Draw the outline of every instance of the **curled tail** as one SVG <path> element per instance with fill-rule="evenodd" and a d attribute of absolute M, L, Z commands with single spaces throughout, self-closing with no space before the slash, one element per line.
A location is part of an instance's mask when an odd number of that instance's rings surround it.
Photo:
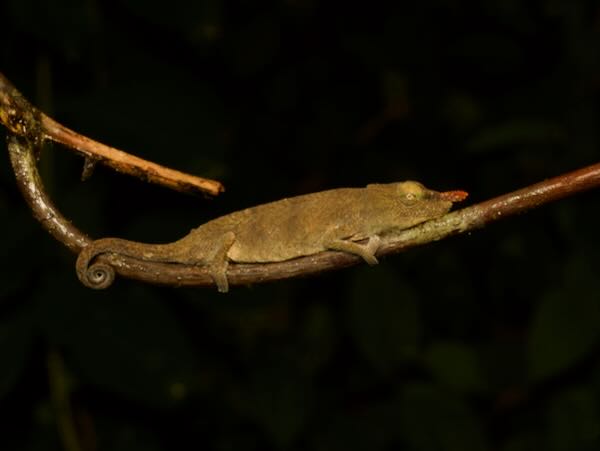
<path fill-rule="evenodd" d="M 113 267 L 105 262 L 92 262 L 97 256 L 107 253 L 114 253 L 144 260 L 159 260 L 164 252 L 161 252 L 161 245 L 145 244 L 117 238 L 104 238 L 92 242 L 79 253 L 76 264 L 76 272 L 79 279 L 85 286 L 94 289 L 104 289 L 109 287 L 113 282 L 115 278 L 115 272 Z"/>

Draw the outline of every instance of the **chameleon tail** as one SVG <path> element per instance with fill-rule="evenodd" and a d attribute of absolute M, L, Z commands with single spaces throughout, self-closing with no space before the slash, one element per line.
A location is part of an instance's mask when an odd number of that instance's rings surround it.
<path fill-rule="evenodd" d="M 76 272 L 79 279 L 85 286 L 94 289 L 104 289 L 109 287 L 113 283 L 115 276 L 114 269 L 109 265 L 104 263 L 98 262 L 91 264 L 92 261 L 96 256 L 109 251 L 112 247 L 112 239 L 109 244 L 107 240 L 100 239 L 91 243 L 87 246 L 79 253 L 76 264 Z M 111 247 L 107 247 L 110 243 Z"/>
<path fill-rule="evenodd" d="M 85 286 L 94 289 L 104 289 L 110 287 L 114 281 L 115 277 L 115 272 L 113 267 L 109 264 L 101 262 L 92 262 L 96 257 L 102 254 L 113 253 L 140 259 L 140 243 L 117 238 L 104 238 L 92 242 L 79 253 L 76 264 L 76 272 L 79 279 Z M 160 261 L 164 257 L 162 249 L 163 245 L 144 244 L 144 250 L 141 259 L 146 260 Z"/>

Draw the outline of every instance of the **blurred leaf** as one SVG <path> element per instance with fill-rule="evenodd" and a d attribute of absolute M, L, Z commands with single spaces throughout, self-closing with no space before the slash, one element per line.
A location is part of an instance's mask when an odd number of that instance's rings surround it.
<path fill-rule="evenodd" d="M 221 32 L 221 0 L 205 0 L 197 2 L 191 2 L 184 0 L 172 0 L 166 8 L 163 2 L 139 0 L 120 0 L 121 4 L 132 11 L 137 15 L 146 19 L 151 23 L 161 25 L 177 31 L 185 31 L 189 37 L 195 38 L 194 41 L 206 40 L 212 42 Z"/>
<path fill-rule="evenodd" d="M 510 437 L 506 444 L 502 449 L 504 451 L 528 451 L 540 449 L 545 449 L 546 444 L 543 437 L 541 433 L 536 434 L 534 431 L 527 431 L 526 433 Z"/>
<path fill-rule="evenodd" d="M 0 360 L 2 368 L 0 371 L 0 399 L 7 394 L 18 380 L 23 370 L 28 357 L 33 338 L 33 331 L 31 318 L 22 312 L 21 314 L 6 318 L 0 324 Z"/>
<path fill-rule="evenodd" d="M 65 352 L 67 363 L 74 374 L 80 377 L 83 384 L 90 383 L 104 389 L 139 401 L 157 405 L 169 405 L 186 397 L 196 382 L 196 362 L 194 354 L 177 321 L 167 307 L 156 299 L 153 291 L 139 285 L 135 286 L 130 285 L 127 294 L 117 303 L 106 298 L 106 292 L 95 293 L 79 289 L 80 297 L 72 296 L 50 300 L 45 299 L 41 317 L 51 343 L 59 345 Z M 126 287 L 113 287 L 115 291 Z"/>
<path fill-rule="evenodd" d="M 36 242 L 38 238 L 47 236 L 39 230 L 38 226 L 25 208 L 16 211 L 14 205 L 5 205 L 0 207 L 3 216 L 2 229 L 0 236 L 0 246 L 3 255 L 0 261 L 0 273 L 4 276 L 0 285 L 0 304 L 4 301 L 17 294 L 28 282 L 32 276 L 33 269 L 38 263 L 37 259 L 32 259 L 30 253 L 22 251 L 32 242 Z M 38 254 L 43 249 L 40 245 L 36 250 Z"/>
<path fill-rule="evenodd" d="M 388 104 L 394 104 L 399 103 L 406 104 L 408 101 L 408 91 L 406 76 L 400 73 L 391 71 L 384 71 L 382 78 L 382 93 L 385 100 Z"/>
<path fill-rule="evenodd" d="M 490 389 L 500 393 L 508 391 L 510 393 L 517 387 L 523 387 L 523 381 L 527 379 L 528 362 L 526 352 L 521 341 L 507 339 L 502 337 L 482 346 L 479 363 L 484 370 L 486 377 L 486 381 Z"/>
<path fill-rule="evenodd" d="M 269 438 L 277 447 L 284 448 L 289 446 L 298 436 L 304 424 L 311 402 L 309 381 L 304 378 L 290 367 L 268 367 L 259 369 L 253 374 L 250 383 L 235 392 L 234 402 L 241 414 L 247 417 L 260 426 Z"/>
<path fill-rule="evenodd" d="M 427 385 L 419 385 L 415 384 L 404 387 L 401 398 L 402 410 L 400 425 L 404 441 L 409 445 L 407 449 L 422 450 L 459 451 L 483 451 L 488 449 L 482 427 L 475 416 L 461 399 Z"/>
<path fill-rule="evenodd" d="M 272 14 L 272 10 L 249 17 L 243 26 L 238 27 L 227 48 L 226 56 L 228 61 L 239 75 L 248 76 L 256 74 L 267 68 L 276 58 L 281 44 L 281 35 L 282 31 L 280 21 Z"/>
<path fill-rule="evenodd" d="M 600 317 L 596 303 L 589 297 L 574 297 L 566 296 L 560 291 L 546 294 L 538 308 L 534 322 L 529 343 L 530 365 L 530 375 L 535 380 L 550 376 L 569 367 L 583 357 L 592 348 L 598 337 L 598 321 Z"/>
<path fill-rule="evenodd" d="M 543 120 L 529 119 L 515 120 L 509 122 L 498 124 L 485 128 L 476 134 L 467 144 L 468 149 L 475 151 L 486 151 L 512 147 L 521 144 L 550 144 L 564 141 L 566 138 L 566 132 L 561 124 L 551 122 Z"/>
<path fill-rule="evenodd" d="M 48 403 L 44 403 L 37 406 L 37 410 L 34 415 L 35 419 L 31 429 L 27 435 L 28 441 L 26 446 L 13 449 L 21 449 L 27 451 L 64 451 L 65 449 L 60 440 L 54 420 L 51 407 Z"/>
<path fill-rule="evenodd" d="M 323 366 L 328 362 L 335 348 L 336 338 L 335 333 L 335 329 L 331 313 L 329 309 L 322 305 L 313 305 L 307 311 L 303 326 L 301 342 L 302 348 L 302 368 L 309 374 L 314 374 Z"/>
<path fill-rule="evenodd" d="M 573 450 L 584 451 L 592 451 L 600 449 L 600 416 L 596 395 L 586 388 L 575 388 L 559 394 L 552 402 L 547 414 L 547 421 L 548 439 L 545 449 L 552 451 L 569 451 Z"/>
<path fill-rule="evenodd" d="M 70 101 L 63 99 L 60 107 L 68 113 L 66 117 L 78 127 L 103 140 L 128 149 L 132 153 L 143 152 L 144 158 L 178 167 L 184 165 L 187 172 L 213 176 L 222 168 L 219 163 L 226 146 L 223 136 L 226 127 L 221 101 L 211 89 L 202 84 L 194 84 L 190 74 L 173 68 L 163 67 L 153 58 L 142 53 L 134 53 L 129 56 L 129 64 L 147 75 L 133 80 L 129 78 L 113 83 L 109 91 L 89 91 L 87 96 L 79 95 Z M 160 80 L 160 90 L 163 94 L 153 98 L 151 106 L 147 105 L 149 95 L 157 90 L 157 79 Z"/>
<path fill-rule="evenodd" d="M 399 435 L 398 420 L 398 403 L 393 400 L 382 404 L 370 403 L 356 410 L 335 412 L 323 416 L 325 423 L 321 425 L 322 433 L 316 435 L 313 446 L 316 451 L 366 451 L 387 450 L 397 439 Z"/>
<path fill-rule="evenodd" d="M 383 267 L 358 269 L 351 287 L 352 291 L 349 307 L 349 322 L 353 337 L 361 353 L 377 368 L 382 371 L 387 371 L 395 367 L 400 363 L 414 357 L 420 334 L 420 325 L 415 294 L 410 286 L 402 281 L 391 269 Z"/>
<path fill-rule="evenodd" d="M 590 268 L 587 261 L 579 257 L 574 257 L 568 262 L 564 282 L 545 295 L 537 309 L 534 319 L 529 340 L 529 355 L 530 377 L 534 380 L 545 378 L 568 368 L 590 352 L 597 343 L 600 336 L 600 295 L 600 289 L 595 272 Z"/>
<path fill-rule="evenodd" d="M 452 42 L 449 51 L 455 65 L 461 65 L 467 62 L 471 63 L 469 67 L 472 72 L 469 76 L 477 76 L 482 77 L 518 75 L 518 71 L 526 64 L 526 55 L 525 48 L 509 33 L 492 33 L 479 29 L 468 36 L 461 36 Z"/>
<path fill-rule="evenodd" d="M 214 289 L 204 293 L 202 299 L 203 307 L 203 313 L 211 316 L 212 326 L 217 329 L 216 334 L 227 336 L 227 342 L 249 358 L 253 358 L 255 351 L 272 337 L 281 337 L 289 331 L 291 325 L 290 298 L 289 286 L 285 284 L 263 285 L 260 289 L 250 290 L 243 288 L 233 290 L 224 297 Z M 182 292 L 198 307 L 198 288 Z"/>
<path fill-rule="evenodd" d="M 452 93 L 446 98 L 441 112 L 445 120 L 450 123 L 453 128 L 463 132 L 471 129 L 482 120 L 483 114 L 482 107 L 477 103 L 477 99 L 467 93 Z"/>
<path fill-rule="evenodd" d="M 477 355 L 472 348 L 459 343 L 441 342 L 436 342 L 426 351 L 425 360 L 435 379 L 443 385 L 461 392 L 470 393 L 474 393 L 479 392 L 484 389 L 486 384 L 482 375 Z"/>
<path fill-rule="evenodd" d="M 213 201 L 163 201 L 162 190 L 103 169 L 82 187 L 77 181 L 81 160 L 57 145 L 51 150 L 56 203 L 78 227 L 96 237 L 106 233 L 152 240 L 179 236 L 204 218 L 293 192 L 387 180 L 422 179 L 439 187 L 464 187 L 480 200 L 515 184 L 521 185 L 594 159 L 599 150 L 597 4 L 588 1 L 546 0 L 531 3 L 518 0 L 389 2 L 384 8 L 303 0 L 272 2 L 188 2 L 65 0 L 44 3 L 31 0 L 0 1 L 4 33 L 0 53 L 5 73 L 30 98 L 53 99 L 56 118 L 76 130 L 137 155 L 189 173 L 226 177 L 227 194 Z M 396 262 L 406 271 L 393 274 L 395 263 L 330 276 L 342 283 L 360 275 L 349 287 L 303 279 L 233 291 L 225 297 L 209 290 L 187 288 L 190 302 L 181 304 L 183 289 L 152 288 L 120 279 L 109 291 L 93 292 L 80 287 L 73 272 L 74 259 L 33 221 L 17 190 L 7 159 L 0 167 L 0 207 L 3 217 L 0 311 L 9 312 L 30 304 L 34 292 L 44 333 L 38 347 L 57 344 L 75 384 L 75 414 L 84 429 L 90 412 L 99 449 L 165 449 L 237 449 L 404 450 L 481 449 L 485 443 L 480 421 L 490 421 L 490 450 L 547 450 L 549 445 L 583 447 L 597 415 L 588 392 L 564 398 L 575 381 L 595 383 L 598 374 L 572 371 L 549 387 L 531 387 L 533 368 L 544 377 L 577 363 L 577 356 L 600 349 L 593 330 L 598 323 L 590 303 L 598 292 L 597 255 L 585 255 L 563 278 L 557 277 L 572 256 L 598 248 L 597 192 L 572 197 L 560 204 L 573 206 L 558 225 L 544 208 L 473 236 L 410 253 Z M 0 402 L 1 422 L 12 431 L 0 436 L 0 450 L 23 449 L 17 436 L 29 433 L 39 449 L 61 449 L 52 417 L 40 429 L 35 409 L 48 395 L 42 353 L 25 347 L 17 329 L 1 330 L 0 377 L 19 381 Z M 466 400 L 478 394 L 479 365 L 486 367 L 482 390 L 490 384 L 498 394 L 476 402 L 473 413 Z M 46 62 L 54 83 L 52 93 L 34 75 Z M 530 306 L 554 280 L 555 299 Z M 430 347 L 423 355 L 418 338 L 425 334 Z M 519 238 L 499 247 L 507 230 Z M 362 129 L 372 130 L 372 140 L 358 140 Z M 405 385 L 434 378 L 433 386 Z M 3 317 L 0 324 L 13 326 L 17 317 Z M 541 396 L 527 402 L 530 387 Z M 173 308 L 193 313 L 182 319 Z M 409 110 L 411 117 L 391 123 Z M 17 371 L 26 357 L 25 373 Z M 531 332 L 529 348 L 522 341 Z M 450 341 L 460 336 L 465 346 Z"/>
<path fill-rule="evenodd" d="M 90 44 L 92 35 L 99 31 L 100 19 L 94 6 L 94 2 L 85 2 L 70 0 L 57 0 L 50 3 L 33 0 L 9 0 L 7 10 L 10 17 L 5 19 L 10 21 L 18 28 L 34 36 L 46 45 L 50 46 L 69 58 L 77 58 L 85 56 L 83 50 Z"/>
<path fill-rule="evenodd" d="M 291 113 L 294 109 L 298 107 L 299 99 L 298 72 L 293 68 L 286 68 L 286 70 L 281 70 L 275 74 L 268 93 L 268 97 L 270 106 L 273 111 L 279 114 L 287 113 Z"/>
<path fill-rule="evenodd" d="M 124 451 L 158 451 L 163 449 L 160 445 L 153 429 L 139 425 L 129 421 L 122 421 L 125 419 L 113 416 L 109 417 L 94 415 L 94 427 L 97 438 L 97 450 Z"/>

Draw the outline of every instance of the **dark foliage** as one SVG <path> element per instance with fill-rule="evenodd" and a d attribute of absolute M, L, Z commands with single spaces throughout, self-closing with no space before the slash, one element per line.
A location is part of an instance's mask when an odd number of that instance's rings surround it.
<path fill-rule="evenodd" d="M 600 444 L 600 225 L 598 192 L 577 196 L 478 231 L 390 258 L 375 268 L 360 267 L 314 278 L 236 289 L 224 296 L 214 290 L 157 288 L 121 280 L 107 291 L 93 292 L 78 284 L 73 257 L 35 224 L 14 185 L 7 157 L 0 167 L 1 248 L 0 329 L 0 449 L 62 450 L 66 433 L 59 420 L 73 418 L 84 450 L 387 450 L 597 450 Z M 167 166 L 223 180 L 228 192 L 213 201 L 182 195 L 101 169 L 87 183 L 79 182 L 82 161 L 60 147 L 46 148 L 40 162 L 46 185 L 59 206 L 80 228 L 95 237 L 116 236 L 150 242 L 172 241 L 206 219 L 237 209 L 286 196 L 343 186 L 416 178 L 434 189 L 466 189 L 474 202 L 598 161 L 600 10 L 596 2 L 579 0 L 395 2 L 396 6 L 293 0 L 261 2 L 112 0 L 66 1 L 6 0 L 0 4 L 2 23 L 1 70 L 32 102 L 64 124 L 94 138 Z M 59 408 L 70 399 L 71 411 Z"/>

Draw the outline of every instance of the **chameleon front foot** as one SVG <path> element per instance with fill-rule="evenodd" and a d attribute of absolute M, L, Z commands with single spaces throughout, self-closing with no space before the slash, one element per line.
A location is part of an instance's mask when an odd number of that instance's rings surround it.
<path fill-rule="evenodd" d="M 378 235 L 370 236 L 368 243 L 365 246 L 352 241 L 346 240 L 334 240 L 326 244 L 326 247 L 331 250 L 335 250 L 354 254 L 360 256 L 365 262 L 371 266 L 378 264 L 378 261 L 375 255 L 381 244 L 381 239 Z"/>

